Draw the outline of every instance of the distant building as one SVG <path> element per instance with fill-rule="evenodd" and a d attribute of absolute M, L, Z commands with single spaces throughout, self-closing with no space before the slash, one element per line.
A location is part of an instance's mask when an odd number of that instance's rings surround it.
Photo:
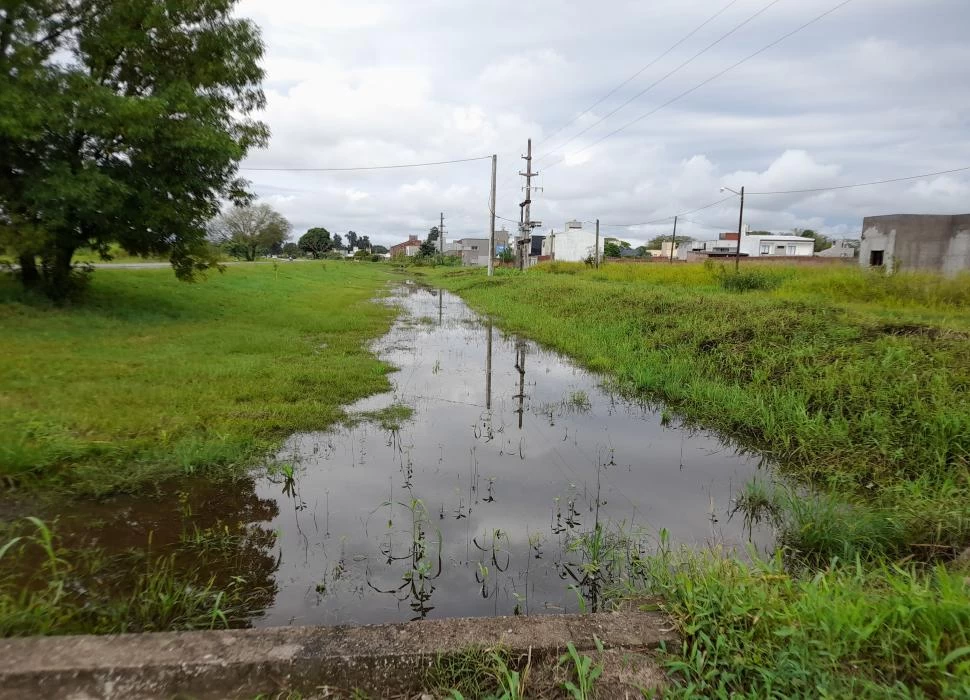
<path fill-rule="evenodd" d="M 902 270 L 918 270 L 937 271 L 949 276 L 970 268 L 970 214 L 960 215 L 895 215 L 868 217 L 864 219 L 859 258 L 860 265 L 864 267 L 884 267 L 889 271 Z"/>
<path fill-rule="evenodd" d="M 390 256 L 393 257 L 404 255 L 409 257 L 417 255 L 420 249 L 421 241 L 418 236 L 412 234 L 407 241 L 391 246 L 389 250 Z"/>
<path fill-rule="evenodd" d="M 832 247 L 817 253 L 816 255 L 823 257 L 852 258 L 858 254 L 860 244 L 859 240 L 840 239 L 833 241 Z"/>
<path fill-rule="evenodd" d="M 541 255 L 556 261 L 569 261 L 573 262 L 584 261 L 593 256 L 596 249 L 596 237 L 595 230 L 584 229 L 581 221 L 568 221 L 561 232 L 552 232 L 542 241 Z M 599 240 L 599 254 L 602 259 L 605 238 L 601 236 Z"/>
<path fill-rule="evenodd" d="M 716 240 L 691 241 L 678 246 L 676 255 L 682 259 L 686 259 L 690 256 L 727 257 L 738 255 L 745 257 L 795 257 L 812 256 L 814 252 L 814 239 L 787 234 L 751 235 L 745 233 L 741 238 L 739 252 L 738 247 L 738 232 L 721 233 Z M 669 242 L 666 252 L 669 256 Z"/>
<path fill-rule="evenodd" d="M 467 237 L 453 241 L 448 252 L 461 258 L 463 266 L 487 266 L 489 258 L 489 237 Z M 503 229 L 495 231 L 495 249 L 492 256 L 497 256 L 507 248 L 509 241 L 509 234 L 507 230 Z"/>

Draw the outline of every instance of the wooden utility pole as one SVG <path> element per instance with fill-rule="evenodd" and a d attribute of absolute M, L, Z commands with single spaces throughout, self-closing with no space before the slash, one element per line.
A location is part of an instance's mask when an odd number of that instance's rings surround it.
<path fill-rule="evenodd" d="M 670 263 L 672 263 L 674 258 L 674 253 L 676 246 L 676 235 L 678 219 L 678 216 L 675 216 L 672 237 L 671 242 Z"/>
<path fill-rule="evenodd" d="M 740 192 L 740 207 L 738 231 L 738 238 L 735 257 L 736 271 L 737 273 L 739 270 L 739 263 L 740 259 L 741 243 L 743 224 L 744 205 L 745 193 L 745 187 L 742 185 Z"/>
<path fill-rule="evenodd" d="M 491 179 L 490 210 L 490 225 L 489 252 L 487 268 L 487 272 L 488 276 L 493 276 L 494 272 L 495 242 L 496 197 L 497 154 L 493 154 L 492 158 Z M 489 335 L 492 331 L 489 327 Z"/>
<path fill-rule="evenodd" d="M 593 260 L 596 264 L 596 268 L 600 266 L 600 221 L 598 218 L 596 221 L 596 246 L 593 250 Z"/>
<path fill-rule="evenodd" d="M 518 173 L 526 178 L 525 193 L 525 199 L 520 205 L 520 237 L 517 245 L 519 270 L 523 270 L 525 266 L 526 252 L 525 248 L 527 241 L 531 241 L 532 224 L 531 219 L 531 208 L 532 178 L 539 173 L 532 173 L 532 142 L 530 137 L 527 143 L 527 155 L 521 157 L 527 162 L 526 172 Z"/>

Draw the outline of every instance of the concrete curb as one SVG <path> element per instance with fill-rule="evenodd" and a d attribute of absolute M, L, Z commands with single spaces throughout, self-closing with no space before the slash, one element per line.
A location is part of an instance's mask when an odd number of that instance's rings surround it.
<path fill-rule="evenodd" d="M 437 656 L 473 647 L 501 646 L 518 655 L 531 652 L 533 660 L 557 656 L 571 640 L 579 650 L 595 650 L 594 635 L 608 649 L 646 650 L 678 640 L 668 619 L 658 612 L 624 612 L 578 615 L 430 620 L 399 624 L 352 627 L 301 627 L 102 636 L 40 637 L 0 640 L 0 700 L 43 697 L 76 699 L 185 697 L 192 698 L 253 698 L 260 694 L 291 690 L 311 694 L 327 687 L 346 692 L 356 688 L 375 696 L 402 695 L 420 692 L 426 670 Z"/>

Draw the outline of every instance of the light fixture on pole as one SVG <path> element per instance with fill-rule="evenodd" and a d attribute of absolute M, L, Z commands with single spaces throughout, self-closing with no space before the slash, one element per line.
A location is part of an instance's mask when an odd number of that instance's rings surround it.
<path fill-rule="evenodd" d="M 719 191 L 723 192 L 728 191 L 740 196 L 740 206 L 738 230 L 738 237 L 735 255 L 736 273 L 739 269 L 739 265 L 742 233 L 744 208 L 745 189 L 742 185 L 740 192 L 726 186 L 722 186 Z"/>

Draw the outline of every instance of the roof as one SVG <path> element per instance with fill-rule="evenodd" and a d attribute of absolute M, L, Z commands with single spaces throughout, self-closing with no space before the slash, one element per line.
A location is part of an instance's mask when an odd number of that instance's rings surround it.
<path fill-rule="evenodd" d="M 814 242 L 813 238 L 799 236 L 788 234 L 778 234 L 776 235 L 750 235 L 745 238 L 764 240 L 800 241 L 809 242 Z"/>

